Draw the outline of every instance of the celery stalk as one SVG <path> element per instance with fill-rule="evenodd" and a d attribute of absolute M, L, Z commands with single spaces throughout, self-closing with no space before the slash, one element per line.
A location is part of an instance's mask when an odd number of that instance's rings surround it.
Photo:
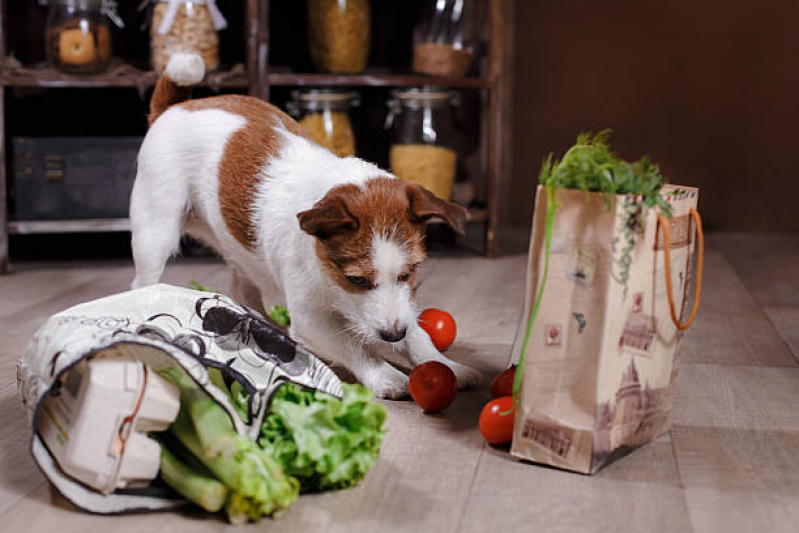
<path fill-rule="evenodd" d="M 179 388 L 181 399 L 181 405 L 187 409 L 202 450 L 198 455 L 205 455 L 209 457 L 218 457 L 231 458 L 237 451 L 237 435 L 234 430 L 233 424 L 228 413 L 219 405 L 186 374 L 177 367 L 173 366 L 159 372 L 163 377 Z"/>
<path fill-rule="evenodd" d="M 256 520 L 264 515 L 274 515 L 288 508 L 299 495 L 299 481 L 286 475 L 279 463 L 252 441 L 236 434 L 227 413 L 178 368 L 160 372 L 168 380 L 179 387 L 181 392 L 181 407 L 177 418 L 170 428 L 170 432 L 187 449 L 187 455 L 194 456 L 218 479 L 228 487 L 229 493 L 227 512 L 232 523 L 248 519 Z M 231 445 L 232 451 L 227 454 L 209 454 L 200 436 L 201 432 L 213 436 L 212 443 L 223 440 Z M 224 418 L 217 415 L 224 412 Z"/>
<path fill-rule="evenodd" d="M 227 500 L 228 491 L 224 484 L 214 479 L 201 475 L 179 460 L 165 445 L 161 443 L 160 475 L 164 482 L 186 498 L 208 511 L 213 512 L 220 510 Z"/>

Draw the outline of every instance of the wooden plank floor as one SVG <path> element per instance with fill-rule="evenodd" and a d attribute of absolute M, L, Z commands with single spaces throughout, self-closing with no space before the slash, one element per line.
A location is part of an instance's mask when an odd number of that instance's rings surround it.
<path fill-rule="evenodd" d="M 591 477 L 569 473 L 511 460 L 506 450 L 485 445 L 475 425 L 480 408 L 489 397 L 488 382 L 510 359 L 524 297 L 525 255 L 514 255 L 491 261 L 472 257 L 438 257 L 428 261 L 420 294 L 421 304 L 449 309 L 459 322 L 459 337 L 450 355 L 479 367 L 486 377 L 477 389 L 462 392 L 447 413 L 432 416 L 423 414 L 411 401 L 387 402 L 390 429 L 378 464 L 359 487 L 340 492 L 303 496 L 284 518 L 247 527 L 258 530 L 367 532 L 596 531 L 795 532 L 799 523 L 799 282 L 799 236 L 711 235 L 709 241 L 704 299 L 695 327 L 687 337 L 678 382 L 673 431 Z M 126 289 L 133 271 L 129 262 L 105 261 L 89 263 L 18 263 L 13 274 L 0 279 L 0 486 L 0 530 L 77 532 L 170 530 L 197 533 L 234 530 L 221 519 L 194 512 L 108 517 L 88 515 L 75 510 L 51 491 L 27 454 L 30 431 L 16 397 L 15 360 L 46 316 L 83 301 Z M 192 278 L 223 291 L 230 277 L 225 266 L 217 261 L 193 260 L 170 264 L 165 282 L 186 286 Z"/>

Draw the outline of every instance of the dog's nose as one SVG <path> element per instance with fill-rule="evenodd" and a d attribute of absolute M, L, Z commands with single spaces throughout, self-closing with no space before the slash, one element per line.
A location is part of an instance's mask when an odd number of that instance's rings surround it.
<path fill-rule="evenodd" d="M 384 341 L 392 343 L 397 342 L 401 340 L 406 336 L 407 328 L 400 328 L 396 326 L 389 330 L 382 330 L 379 332 L 380 336 Z"/>

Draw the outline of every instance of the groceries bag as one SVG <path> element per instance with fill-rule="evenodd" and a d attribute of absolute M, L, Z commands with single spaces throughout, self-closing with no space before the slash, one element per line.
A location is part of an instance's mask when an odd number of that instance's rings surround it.
<path fill-rule="evenodd" d="M 137 359 L 155 370 L 176 363 L 229 413 L 237 433 L 255 440 L 258 436 L 272 396 L 283 382 L 292 382 L 341 398 L 342 388 L 340 380 L 326 365 L 255 311 L 240 305 L 225 296 L 161 284 L 119 294 L 79 305 L 50 317 L 34 336 L 17 365 L 17 381 L 20 398 L 32 427 L 31 454 L 44 475 L 61 494 L 78 507 L 88 511 L 107 514 L 172 508 L 186 503 L 168 491 L 154 487 L 120 489 L 110 494 L 103 494 L 75 480 L 63 471 L 36 429 L 46 400 L 50 396 L 69 393 L 69 383 L 62 383 L 62 379 L 78 363 L 96 356 Z M 221 369 L 224 375 L 239 382 L 250 395 L 247 418 L 240 416 L 226 393 L 211 382 L 208 367 Z"/>
<path fill-rule="evenodd" d="M 538 187 L 529 256 L 526 293 L 524 359 L 516 413 L 511 453 L 516 457 L 582 473 L 595 473 L 598 469 L 669 430 L 676 374 L 684 335 L 696 315 L 701 289 L 703 243 L 701 220 L 697 211 L 698 189 L 666 185 L 659 193 L 672 209 L 670 219 L 656 209 L 644 207 L 641 197 L 585 192 L 568 188 L 552 191 L 556 200 L 548 258 L 546 248 L 547 188 Z M 534 323 L 530 319 L 540 290 L 540 301 Z M 695 281 L 694 298 L 688 298 Z"/>

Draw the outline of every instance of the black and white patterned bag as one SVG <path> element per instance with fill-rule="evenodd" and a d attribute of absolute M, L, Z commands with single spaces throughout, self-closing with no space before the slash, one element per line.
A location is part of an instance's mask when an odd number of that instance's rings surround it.
<path fill-rule="evenodd" d="M 161 284 L 115 295 L 75 306 L 53 316 L 37 331 L 17 365 L 18 390 L 29 421 L 34 429 L 31 444 L 31 453 L 45 476 L 61 494 L 78 507 L 91 512 L 107 514 L 172 508 L 184 503 L 156 489 L 120 489 L 109 495 L 102 494 L 72 479 L 61 470 L 35 429 L 43 401 L 60 383 L 60 377 L 77 363 L 107 350 L 135 358 L 154 368 L 162 367 L 173 361 L 179 365 L 230 414 L 237 432 L 252 439 L 257 438 L 272 395 L 282 383 L 288 381 L 340 397 L 342 393 L 341 381 L 325 364 L 256 312 L 222 295 Z M 247 419 L 242 418 L 230 402 L 228 395 L 211 383 L 207 367 L 219 368 L 229 377 L 238 381 L 251 394 Z"/>

